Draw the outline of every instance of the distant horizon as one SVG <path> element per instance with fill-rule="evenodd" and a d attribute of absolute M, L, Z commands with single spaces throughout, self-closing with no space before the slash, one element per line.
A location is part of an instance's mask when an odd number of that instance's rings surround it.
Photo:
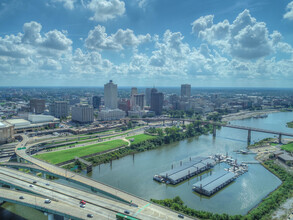
<path fill-rule="evenodd" d="M 227 87 L 229 86 L 223 87 L 216 87 L 218 86 L 212 87 L 202 87 L 192 86 L 191 84 L 191 89 L 269 89 L 276 90 L 280 89 L 285 90 L 293 90 L 293 87 L 250 87 Z M 99 88 L 103 89 L 105 87 L 103 86 L 0 86 L 0 88 Z M 131 87 L 141 88 L 181 88 L 181 84 L 178 86 L 154 86 L 156 87 L 148 86 L 119 86 L 118 84 L 118 89 L 121 88 L 133 88 Z"/>

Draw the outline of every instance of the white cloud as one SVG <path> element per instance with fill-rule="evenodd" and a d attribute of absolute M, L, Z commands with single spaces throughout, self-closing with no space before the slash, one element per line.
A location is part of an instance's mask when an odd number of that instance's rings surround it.
<path fill-rule="evenodd" d="M 283 18 L 286 19 L 293 20 L 293 1 L 291 1 L 287 6 L 287 8 L 286 6 L 287 11 L 284 15 Z"/>
<path fill-rule="evenodd" d="M 63 3 L 64 8 L 71 10 L 75 9 L 74 8 L 74 5 L 76 1 L 77 0 L 52 0 L 53 3 L 57 2 L 58 3 Z"/>
<path fill-rule="evenodd" d="M 57 30 L 52 30 L 54 31 L 48 31 L 50 32 L 46 33 L 44 38 L 41 44 L 42 46 L 53 49 L 60 50 L 67 50 L 71 48 L 72 41 L 64 35 L 64 34 Z"/>
<path fill-rule="evenodd" d="M 110 19 L 113 19 L 118 16 L 122 16 L 124 14 L 125 10 L 125 4 L 123 1 L 117 0 L 91 0 L 91 1 L 87 6 L 88 9 L 94 12 L 94 16 L 91 17 L 90 20 L 99 21 L 106 21 Z"/>
<path fill-rule="evenodd" d="M 255 18 L 250 15 L 249 10 L 246 9 L 238 15 L 231 25 L 227 20 L 214 24 L 213 23 L 213 16 L 211 15 L 199 18 L 192 23 L 192 32 L 196 34 L 200 38 L 206 41 L 210 44 L 216 46 L 224 53 L 230 54 L 232 57 L 244 59 L 258 59 L 272 54 L 277 48 L 276 44 L 281 41 L 282 36 L 279 32 L 275 31 L 271 34 L 270 34 L 264 22 L 257 22 Z"/>
<path fill-rule="evenodd" d="M 109 36 L 107 35 L 106 30 L 104 26 L 99 25 L 94 28 L 94 29 L 90 31 L 86 40 L 85 39 L 85 44 L 88 49 L 93 50 L 121 50 L 125 48 L 123 47 L 136 47 L 140 44 L 148 42 L 151 40 L 151 36 L 149 34 L 136 36 L 133 32 L 132 30 L 128 29 L 124 30 L 120 29 L 115 33 Z"/>
<path fill-rule="evenodd" d="M 192 33 L 196 34 L 196 35 L 201 31 L 211 27 L 213 23 L 213 20 L 214 16 L 212 15 L 209 15 L 205 16 L 201 16 L 199 19 L 195 20 L 192 24 L 191 22 L 192 28 Z"/>

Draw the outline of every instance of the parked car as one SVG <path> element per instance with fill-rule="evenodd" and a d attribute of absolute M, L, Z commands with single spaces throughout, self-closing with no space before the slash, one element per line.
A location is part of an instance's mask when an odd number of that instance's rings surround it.
<path fill-rule="evenodd" d="M 19 199 L 24 199 L 24 197 L 22 196 L 20 196 Z"/>
<path fill-rule="evenodd" d="M 85 206 L 86 203 L 83 199 L 82 201 L 81 199 L 80 204 L 84 204 Z"/>
<path fill-rule="evenodd" d="M 85 204 L 80 204 L 81 209 L 82 208 L 85 208 Z"/>
<path fill-rule="evenodd" d="M 125 214 L 129 214 L 131 213 L 127 210 L 125 210 L 124 212 Z"/>

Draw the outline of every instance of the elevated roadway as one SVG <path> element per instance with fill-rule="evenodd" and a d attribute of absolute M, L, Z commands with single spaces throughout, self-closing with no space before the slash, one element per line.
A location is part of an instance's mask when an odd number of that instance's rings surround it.
<path fill-rule="evenodd" d="M 42 168 L 49 172 L 58 176 L 63 176 L 68 180 L 75 183 L 88 187 L 94 191 L 96 191 L 105 195 L 108 197 L 116 200 L 127 205 L 133 204 L 137 205 L 140 211 L 138 212 L 145 215 L 144 219 L 177 219 L 179 214 L 173 211 L 155 204 L 152 204 L 148 201 L 133 195 L 97 181 L 83 176 L 73 172 L 64 169 L 45 162 L 32 157 L 25 152 L 29 152 L 29 148 L 34 146 L 34 144 L 27 144 L 29 139 L 26 135 L 22 135 L 22 141 L 16 146 L 15 151 L 16 155 L 21 158 Z M 25 147 L 27 149 L 19 149 Z"/>
<path fill-rule="evenodd" d="M 139 207 L 132 206 L 109 199 L 83 190 L 71 187 L 58 183 L 42 179 L 38 177 L 8 168 L 0 167 L 0 181 L 4 184 L 9 185 L 22 190 L 27 191 L 38 194 L 50 199 L 63 202 L 72 205 L 77 209 L 81 209 L 79 206 L 79 201 L 83 200 L 87 201 L 87 206 L 83 209 L 90 211 L 95 214 L 101 214 L 108 217 L 114 218 L 116 213 L 122 213 L 126 210 L 130 211 L 130 215 L 135 216 L 140 219 L 164 219 L 164 216 L 158 215 L 161 213 L 151 213 L 151 209 L 142 209 Z M 153 206 L 149 202 L 149 206 Z"/>
<path fill-rule="evenodd" d="M 87 219 L 87 215 L 93 213 L 93 216 L 97 219 L 109 219 L 104 216 L 87 211 L 89 210 L 78 209 L 75 207 L 62 202 L 63 201 L 52 201 L 48 204 L 44 202 L 44 198 L 43 198 L 39 196 L 33 195 L 23 192 L 19 193 L 19 191 L 1 188 L 0 191 L 1 191 L 0 196 L 0 200 L 22 205 L 34 208 L 50 214 L 57 214 L 63 216 L 68 219 Z M 20 195 L 22 195 L 24 199 L 19 199 Z"/>

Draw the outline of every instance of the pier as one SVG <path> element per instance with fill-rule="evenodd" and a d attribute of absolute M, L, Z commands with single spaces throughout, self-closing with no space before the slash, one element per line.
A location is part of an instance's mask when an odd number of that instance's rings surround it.
<path fill-rule="evenodd" d="M 196 175 L 210 169 L 211 168 L 216 164 L 216 160 L 213 159 L 209 157 L 196 157 L 189 162 L 185 163 L 179 167 L 163 172 L 158 175 L 153 176 L 153 180 L 164 183 L 169 184 L 169 183 L 174 185 L 179 183 Z"/>

